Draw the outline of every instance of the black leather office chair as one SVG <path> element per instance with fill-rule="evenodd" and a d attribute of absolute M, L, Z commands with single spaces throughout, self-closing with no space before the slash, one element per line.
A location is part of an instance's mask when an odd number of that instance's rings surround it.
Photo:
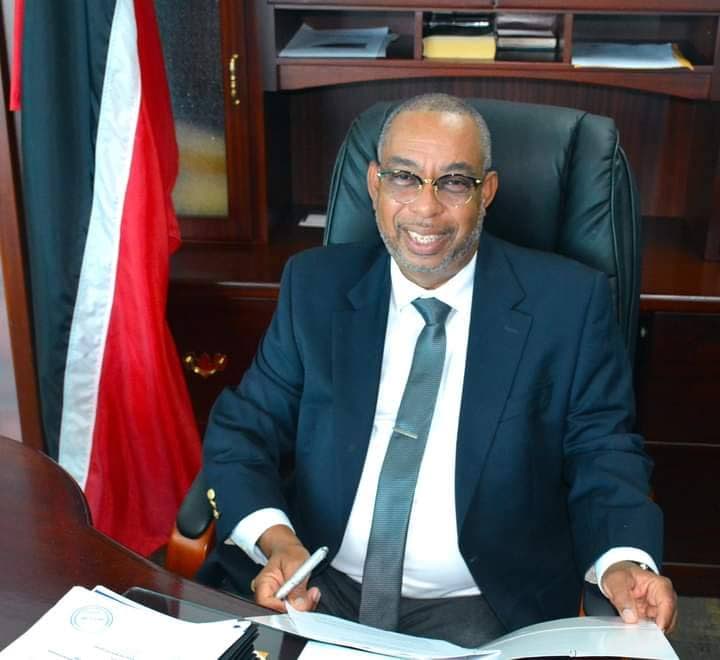
<path fill-rule="evenodd" d="M 630 353 L 634 353 L 639 300 L 640 270 L 639 214 L 634 182 L 613 121 L 607 118 L 568 108 L 492 100 L 476 99 L 470 101 L 485 118 L 492 136 L 493 150 L 492 168 L 499 173 L 499 190 L 488 212 L 484 226 L 494 234 L 516 244 L 565 255 L 608 274 L 616 304 L 618 319 Z M 380 242 L 366 185 L 367 163 L 376 158 L 377 140 L 381 126 L 395 104 L 379 103 L 357 117 L 351 126 L 338 154 L 331 182 L 325 244 L 371 241 Z"/>
<path fill-rule="evenodd" d="M 499 173 L 499 190 L 486 218 L 485 227 L 498 236 L 521 245 L 565 255 L 608 274 L 616 306 L 617 316 L 630 356 L 634 355 L 640 287 L 640 221 L 635 186 L 614 122 L 608 118 L 566 108 L 492 100 L 475 99 L 470 101 L 486 119 L 493 141 L 493 169 Z M 326 244 L 380 240 L 366 186 L 366 172 L 369 161 L 376 158 L 377 139 L 383 122 L 393 107 L 393 103 L 378 103 L 355 119 L 339 151 L 331 180 L 325 237 Z M 178 514 L 177 528 L 184 537 L 197 537 L 206 534 L 212 515 L 200 473 Z M 587 588 L 584 595 L 585 610 L 594 613 L 615 613 L 597 589 Z M 179 570 L 184 564 L 178 561 L 171 543 L 168 553 L 169 568 Z"/>

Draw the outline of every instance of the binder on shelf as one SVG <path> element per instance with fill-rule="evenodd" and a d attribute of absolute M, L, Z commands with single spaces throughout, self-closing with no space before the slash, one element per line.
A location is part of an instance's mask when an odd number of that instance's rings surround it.
<path fill-rule="evenodd" d="M 474 36 L 448 35 L 431 35 L 423 38 L 423 57 L 430 59 L 453 59 L 494 60 L 496 52 L 496 38 L 494 34 Z"/>
<path fill-rule="evenodd" d="M 556 14 L 550 13 L 501 13 L 496 14 L 495 21 L 498 31 L 512 29 L 530 31 L 537 30 L 554 32 L 556 31 L 558 19 Z"/>
<path fill-rule="evenodd" d="M 495 59 L 499 62 L 557 62 L 561 60 L 557 50 L 553 49 L 512 49 L 508 48 L 500 49 L 498 48 Z"/>
<path fill-rule="evenodd" d="M 557 37 L 553 35 L 539 36 L 531 36 L 525 35 L 511 36 L 498 34 L 497 41 L 497 49 L 518 49 L 541 50 L 553 50 L 557 48 L 558 42 Z"/>
<path fill-rule="evenodd" d="M 558 47 L 557 24 L 557 16 L 553 14 L 499 14 L 496 19 L 497 45 L 498 50 L 512 49 L 517 50 L 554 50 Z"/>
<path fill-rule="evenodd" d="M 451 12 L 449 13 L 431 13 L 424 24 L 424 36 L 439 35 L 477 36 L 494 33 L 494 16 L 486 14 Z"/>
<path fill-rule="evenodd" d="M 381 58 L 386 56 L 387 45 L 396 37 L 390 31 L 388 27 L 372 28 L 337 29 L 315 29 L 304 23 L 285 47 L 279 52 L 279 57 L 312 58 Z"/>

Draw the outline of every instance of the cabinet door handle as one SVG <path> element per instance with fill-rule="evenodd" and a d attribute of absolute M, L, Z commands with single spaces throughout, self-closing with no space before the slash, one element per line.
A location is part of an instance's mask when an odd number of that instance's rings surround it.
<path fill-rule="evenodd" d="M 229 79 L 230 97 L 233 105 L 240 105 L 240 100 L 238 97 L 238 86 L 236 69 L 239 56 L 238 52 L 231 55 L 228 63 Z"/>
<path fill-rule="evenodd" d="M 211 357 L 208 353 L 203 353 L 198 355 L 192 351 L 184 355 L 183 360 L 186 370 L 206 379 L 220 372 L 224 371 L 227 365 L 227 356 L 218 352 Z"/>

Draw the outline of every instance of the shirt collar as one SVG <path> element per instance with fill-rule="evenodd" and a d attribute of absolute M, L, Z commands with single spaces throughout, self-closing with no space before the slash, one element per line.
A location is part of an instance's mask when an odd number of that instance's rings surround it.
<path fill-rule="evenodd" d="M 391 277 L 391 304 L 400 312 L 415 299 L 433 297 L 445 303 L 457 311 L 463 313 L 470 313 L 477 254 L 476 252 L 469 262 L 462 269 L 446 282 L 434 289 L 425 289 L 406 278 L 393 258 L 391 261 L 390 273 Z"/>

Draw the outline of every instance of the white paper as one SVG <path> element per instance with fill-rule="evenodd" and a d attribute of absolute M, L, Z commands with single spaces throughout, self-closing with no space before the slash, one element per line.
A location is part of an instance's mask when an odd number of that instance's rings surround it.
<path fill-rule="evenodd" d="M 636 624 L 625 624 L 620 617 L 578 617 L 551 621 L 527 627 L 501 637 L 482 648 L 492 647 L 500 652 L 498 660 L 552 656 L 575 657 L 637 657 L 649 660 L 679 660 L 667 639 L 654 622 L 642 621 Z"/>
<path fill-rule="evenodd" d="M 73 587 L 65 596 L 33 625 L 29 630 L 0 653 L 2 660 L 56 660 L 60 657 L 76 660 L 104 660 L 120 657 L 136 660 L 215 660 L 245 632 L 250 624 L 246 621 L 230 620 L 207 623 L 189 623 L 178 620 L 132 602 L 107 589 L 91 591 L 81 587 Z"/>
<path fill-rule="evenodd" d="M 384 57 L 387 45 L 393 39 L 388 27 L 353 29 L 315 29 L 304 23 L 292 38 L 285 48 L 279 52 L 279 57 L 311 57 L 334 58 L 373 58 Z"/>
<path fill-rule="evenodd" d="M 436 659 L 480 658 L 498 660 L 552 656 L 573 657 L 641 657 L 648 660 L 679 660 L 664 635 L 653 622 L 646 621 L 635 624 L 625 624 L 620 617 L 581 617 L 556 620 L 523 628 L 475 649 L 464 648 L 439 640 L 422 638 L 384 631 L 323 614 L 299 612 L 289 607 L 288 614 L 253 617 L 256 622 L 326 644 L 335 644 L 395 658 Z M 311 647 L 306 660 L 311 660 L 316 649 Z M 325 659 L 328 655 L 317 655 L 318 660 Z"/>
<path fill-rule="evenodd" d="M 249 620 L 312 640 L 353 648 L 394 658 L 433 659 L 463 658 L 474 657 L 492 658 L 499 657 L 495 651 L 484 652 L 477 649 L 467 649 L 441 640 L 418 637 L 394 632 L 390 632 L 324 614 L 297 611 L 288 604 L 288 613 L 250 618 Z"/>
<path fill-rule="evenodd" d="M 388 656 L 368 652 L 346 647 L 341 647 L 334 645 L 311 641 L 306 644 L 297 660 L 365 660 L 380 659 L 387 660 Z"/>
<path fill-rule="evenodd" d="M 574 67 L 596 67 L 638 69 L 660 69 L 683 68 L 683 66 L 676 57 L 671 43 L 655 44 L 590 43 L 578 42 L 573 45 L 571 62 Z"/>
<path fill-rule="evenodd" d="M 309 213 L 306 217 L 301 220 L 298 224 L 303 227 L 313 227 L 324 228 L 326 225 L 326 215 L 317 213 Z"/>

